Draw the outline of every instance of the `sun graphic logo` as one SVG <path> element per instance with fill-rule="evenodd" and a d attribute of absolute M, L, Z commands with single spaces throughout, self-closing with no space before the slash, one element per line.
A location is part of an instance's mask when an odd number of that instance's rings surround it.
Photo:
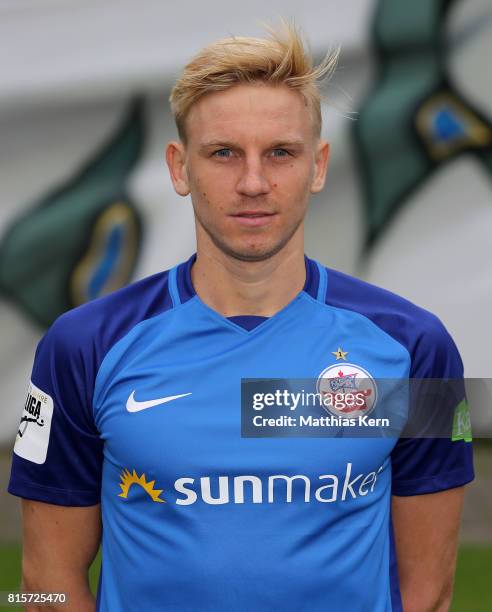
<path fill-rule="evenodd" d="M 161 489 L 154 489 L 155 480 L 147 482 L 144 472 L 139 477 L 134 469 L 132 472 L 126 469 L 122 471 L 120 476 L 121 482 L 119 485 L 122 491 L 118 496 L 124 498 L 128 498 L 129 491 L 132 485 L 138 485 L 147 492 L 154 502 L 165 503 L 165 501 L 159 497 L 163 490 Z"/>

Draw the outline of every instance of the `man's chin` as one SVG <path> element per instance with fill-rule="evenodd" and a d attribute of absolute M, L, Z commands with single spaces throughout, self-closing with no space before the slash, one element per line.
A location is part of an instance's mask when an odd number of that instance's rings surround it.
<path fill-rule="evenodd" d="M 216 247 L 226 255 L 239 261 L 250 262 L 258 262 L 267 260 L 274 256 L 287 246 L 292 239 L 302 223 L 302 219 L 292 228 L 290 232 L 279 236 L 280 232 L 274 232 L 277 234 L 274 238 L 273 232 L 254 237 L 238 236 L 233 237 L 226 234 L 213 233 L 208 231 L 204 228 L 210 238 Z M 230 239 L 224 241 L 224 235 Z"/>
<path fill-rule="evenodd" d="M 285 246 L 286 242 L 281 242 L 275 245 L 264 245 L 252 247 L 250 246 L 245 246 L 239 247 L 235 245 L 218 245 L 225 254 L 240 261 L 249 262 L 257 262 L 267 260 L 275 255 Z"/>

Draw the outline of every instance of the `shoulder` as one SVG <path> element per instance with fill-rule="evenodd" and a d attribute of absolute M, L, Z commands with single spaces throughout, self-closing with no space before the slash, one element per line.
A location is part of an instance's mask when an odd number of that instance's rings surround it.
<path fill-rule="evenodd" d="M 463 367 L 455 344 L 441 320 L 433 313 L 390 291 L 341 272 L 327 268 L 328 280 L 326 303 L 334 307 L 359 313 L 371 321 L 405 347 L 412 359 L 412 376 L 430 376 L 433 371 L 438 377 L 446 370 L 459 371 Z"/>
<path fill-rule="evenodd" d="M 145 278 L 105 296 L 84 304 L 66 312 L 56 319 L 41 341 L 39 347 L 55 348 L 59 355 L 68 354 L 74 356 L 86 353 L 100 361 L 109 348 L 135 326 L 142 321 L 158 315 L 172 307 L 172 301 L 167 288 L 168 270 Z"/>

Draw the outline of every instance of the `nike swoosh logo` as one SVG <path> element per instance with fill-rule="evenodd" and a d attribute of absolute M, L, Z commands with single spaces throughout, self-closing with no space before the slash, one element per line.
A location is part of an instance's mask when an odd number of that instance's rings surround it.
<path fill-rule="evenodd" d="M 152 400 L 144 401 L 137 401 L 134 396 L 135 396 L 135 389 L 128 398 L 126 405 L 127 412 L 136 412 L 160 405 L 177 399 L 183 397 L 191 395 L 191 392 L 177 395 L 169 396 L 162 398 Z"/>

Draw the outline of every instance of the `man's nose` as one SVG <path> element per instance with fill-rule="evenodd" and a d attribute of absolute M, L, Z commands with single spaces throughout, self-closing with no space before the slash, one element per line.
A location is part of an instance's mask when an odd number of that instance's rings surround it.
<path fill-rule="evenodd" d="M 240 178 L 237 184 L 237 191 L 242 194 L 251 197 L 265 194 L 270 191 L 270 184 L 263 167 L 261 159 L 257 158 L 246 158 L 242 170 Z"/>

